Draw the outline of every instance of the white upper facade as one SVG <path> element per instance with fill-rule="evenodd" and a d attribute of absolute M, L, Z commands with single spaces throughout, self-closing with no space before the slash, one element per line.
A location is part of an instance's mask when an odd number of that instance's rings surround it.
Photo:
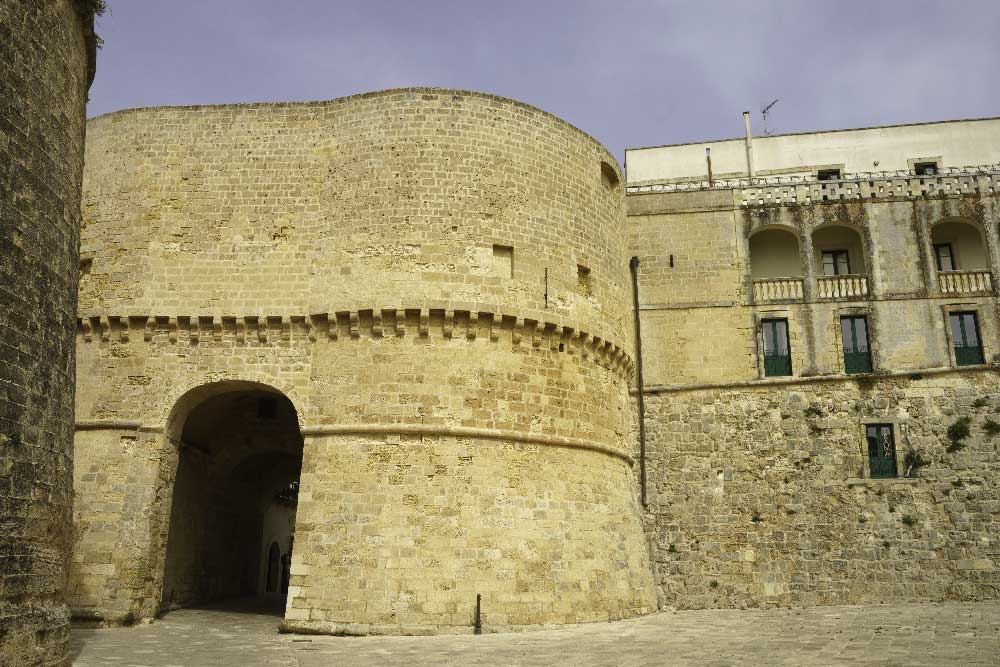
<path fill-rule="evenodd" d="M 754 177 L 792 176 L 816 178 L 824 170 L 828 177 L 836 177 L 835 170 L 844 175 L 877 172 L 913 171 L 915 166 L 933 163 L 937 170 L 967 166 L 996 165 L 1000 162 L 1000 117 L 808 133 L 790 134 L 750 138 L 750 153 Z M 713 179 L 734 179 L 748 177 L 747 142 L 745 138 L 718 141 L 631 149 L 626 149 L 626 176 L 628 185 L 705 181 L 709 177 L 705 149 L 710 147 Z"/>

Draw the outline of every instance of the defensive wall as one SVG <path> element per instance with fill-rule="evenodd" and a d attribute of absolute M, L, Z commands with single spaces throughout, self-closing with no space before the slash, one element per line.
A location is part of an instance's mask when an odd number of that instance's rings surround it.
<path fill-rule="evenodd" d="M 78 616 L 111 623 L 153 618 L 176 595 L 192 601 L 230 586 L 189 556 L 169 556 L 180 570 L 164 579 L 179 506 L 198 512 L 195 494 L 178 500 L 185 468 L 232 469 L 219 442 L 203 443 L 185 423 L 203 401 L 235 393 L 287 397 L 301 450 L 301 474 L 285 629 L 304 631 L 380 633 L 472 632 L 478 593 L 483 627 L 493 630 L 618 618 L 653 612 L 656 602 L 635 492 L 628 387 L 634 372 L 622 176 L 614 159 L 594 140 L 564 122 L 527 105 L 475 92 L 405 88 L 324 102 L 140 109 L 109 114 L 89 121 L 84 190 L 78 349 L 76 508 L 70 603 Z M 212 532 L 219 523 L 184 527 L 185 542 Z M 204 456 L 205 465 L 183 465 L 184 457 Z"/>
<path fill-rule="evenodd" d="M 1000 595 L 998 453 L 1000 390 L 995 368 L 1000 353 L 996 301 L 1000 171 L 990 166 L 932 177 L 912 174 L 822 182 L 810 179 L 629 187 L 630 244 L 639 264 L 649 486 L 645 523 L 661 605 L 696 608 L 995 599 Z M 982 359 L 975 364 L 958 357 L 948 315 L 958 312 L 977 314 Z M 892 427 L 895 475 L 873 477 L 866 431 L 872 425 Z M 766 364 L 762 329 L 770 319 L 788 322 L 789 367 L 773 375 Z M 867 325 L 868 369 L 849 368 L 842 335 L 842 318 L 863 318 Z M 852 268 L 844 275 L 826 275 L 823 253 L 839 247 Z M 935 246 L 951 244 L 960 270 L 940 270 L 935 261 Z"/>
<path fill-rule="evenodd" d="M 0 307 L 0 593 L 0 663 L 6 666 L 68 665 L 69 613 L 64 599 L 71 535 L 74 345 L 81 182 L 87 89 L 94 70 L 93 17 L 85 2 L 65 0 L 22 0 L 0 3 Z"/>

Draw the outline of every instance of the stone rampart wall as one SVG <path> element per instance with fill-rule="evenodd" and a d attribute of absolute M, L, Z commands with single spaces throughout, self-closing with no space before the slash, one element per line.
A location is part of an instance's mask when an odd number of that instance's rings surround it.
<path fill-rule="evenodd" d="M 1000 387 L 992 370 L 883 379 L 814 381 L 778 386 L 671 392 L 647 396 L 650 508 L 646 521 L 661 606 L 697 608 L 995 599 L 1000 596 L 1000 545 L 997 426 L 1000 421 Z M 900 479 L 869 479 L 865 425 L 871 423 L 893 424 Z M 962 415 L 970 418 L 970 435 L 954 444 L 947 431 Z M 909 453 L 917 452 L 926 464 L 908 473 Z"/>
<path fill-rule="evenodd" d="M 71 490 L 74 368 L 73 349 L 79 231 L 79 206 L 88 79 L 88 36 L 92 31 L 76 3 L 68 0 L 20 0 L 0 4 L 0 285 L 0 482 L 0 662 L 7 666 L 68 665 L 69 614 L 63 599 L 71 534 Z"/>
<path fill-rule="evenodd" d="M 320 103 L 134 110 L 92 120 L 85 190 L 79 348 L 78 511 L 71 598 L 76 613 L 114 623 L 150 617 L 161 607 L 162 561 L 175 468 L 177 402 L 202 385 L 254 381 L 287 395 L 295 407 L 305 441 L 286 627 L 325 632 L 469 632 L 476 594 L 482 594 L 485 627 L 498 629 L 625 617 L 655 610 L 652 581 L 632 481 L 627 387 L 633 373 L 623 195 L 618 167 L 602 146 L 566 123 L 517 102 L 462 91 L 400 90 Z M 135 447 L 135 465 L 100 471 L 122 447 Z"/>

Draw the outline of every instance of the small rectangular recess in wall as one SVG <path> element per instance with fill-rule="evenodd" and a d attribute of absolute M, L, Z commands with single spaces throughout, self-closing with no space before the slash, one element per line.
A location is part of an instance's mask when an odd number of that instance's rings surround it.
<path fill-rule="evenodd" d="M 592 283 L 591 270 L 586 266 L 578 264 L 577 266 L 578 288 L 578 292 L 583 295 L 588 296 L 592 295 Z"/>
<path fill-rule="evenodd" d="M 493 275 L 506 278 L 512 278 L 514 270 L 514 262 L 513 257 L 514 251 L 513 247 L 493 244 Z"/>

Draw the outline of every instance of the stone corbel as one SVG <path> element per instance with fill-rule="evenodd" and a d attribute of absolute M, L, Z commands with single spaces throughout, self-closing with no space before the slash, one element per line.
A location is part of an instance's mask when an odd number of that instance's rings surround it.
<path fill-rule="evenodd" d="M 477 338 L 479 325 L 479 312 L 470 312 L 467 324 L 466 336 L 468 340 L 474 340 Z"/>
<path fill-rule="evenodd" d="M 502 328 L 502 316 L 494 312 L 488 320 L 489 328 L 489 336 L 491 342 L 497 342 L 499 339 L 500 332 Z"/>
<path fill-rule="evenodd" d="M 97 319 L 97 324 L 101 341 L 106 342 L 110 340 L 110 322 L 107 316 L 99 316 Z"/>
<path fill-rule="evenodd" d="M 544 337 L 546 326 L 544 322 L 535 322 L 532 335 L 532 342 L 531 340 L 532 347 L 539 348 Z"/>

